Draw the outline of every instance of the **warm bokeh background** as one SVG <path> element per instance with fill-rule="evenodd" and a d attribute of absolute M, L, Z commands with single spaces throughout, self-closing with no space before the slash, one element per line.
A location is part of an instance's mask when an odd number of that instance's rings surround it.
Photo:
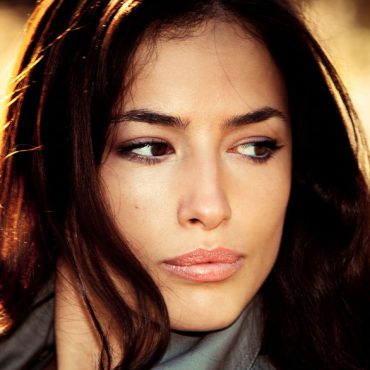
<path fill-rule="evenodd" d="M 310 26 L 330 56 L 341 75 L 352 97 L 363 123 L 369 139 L 370 139 L 370 0 L 296 0 L 303 7 Z M 24 31 L 27 18 L 31 12 L 37 0 L 0 0 L 0 110 L 3 106 L 6 97 L 5 87 L 10 75 Z"/>

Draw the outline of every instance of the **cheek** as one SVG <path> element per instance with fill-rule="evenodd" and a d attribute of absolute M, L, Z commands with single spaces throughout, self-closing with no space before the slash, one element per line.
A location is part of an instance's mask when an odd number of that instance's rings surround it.
<path fill-rule="evenodd" d="M 259 168 L 255 171 L 243 176 L 239 176 L 238 186 L 235 192 L 236 196 L 234 200 L 235 205 L 234 211 L 239 213 L 238 217 L 254 224 L 255 230 L 264 229 L 266 232 L 283 224 L 286 210 L 290 195 L 291 185 L 291 175 L 290 162 L 286 161 L 281 161 L 274 167 L 272 167 L 265 171 L 263 167 Z"/>
<path fill-rule="evenodd" d="M 289 197 L 289 186 L 285 188 L 281 188 L 281 192 L 276 192 L 274 195 L 266 191 L 266 188 L 259 190 L 255 189 L 254 196 L 246 196 L 240 206 L 240 210 L 238 220 L 240 220 L 237 232 L 246 249 L 247 257 L 246 269 L 244 270 L 242 279 L 248 284 L 254 295 L 260 288 L 272 269 L 280 249 L 281 240 L 284 224 L 286 209 Z"/>
<path fill-rule="evenodd" d="M 251 258 L 256 258 L 259 262 L 256 261 L 256 269 L 260 265 L 271 266 L 278 252 L 285 220 L 286 211 L 290 196 L 291 182 L 290 166 L 289 165 L 270 171 L 269 176 L 259 176 L 255 173 L 253 184 L 249 181 L 245 179 L 243 183 L 243 191 L 239 192 L 238 201 L 238 207 L 234 207 L 234 214 L 239 222 L 238 231 L 238 235 L 243 235 L 245 240 L 252 249 L 250 252 Z"/>
<path fill-rule="evenodd" d="M 145 176 L 137 175 L 125 176 L 121 174 L 125 171 L 113 171 L 107 166 L 103 167 L 101 173 L 106 197 L 116 223 L 121 233 L 134 246 L 138 249 L 142 249 L 146 245 L 151 245 L 153 241 L 153 236 L 163 233 L 164 226 L 168 224 L 169 213 L 167 209 L 168 201 L 168 191 L 165 191 L 166 186 L 158 176 Z"/>

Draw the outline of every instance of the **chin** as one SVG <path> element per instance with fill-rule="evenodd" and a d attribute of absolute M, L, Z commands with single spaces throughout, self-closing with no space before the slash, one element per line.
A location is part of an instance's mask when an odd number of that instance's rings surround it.
<path fill-rule="evenodd" d="M 169 311 L 171 327 L 173 330 L 197 332 L 214 331 L 223 329 L 233 324 L 243 311 L 247 304 L 239 305 L 230 305 L 226 304 L 220 305 L 209 304 L 205 307 L 198 307 L 194 304 L 187 307 L 183 307 L 179 313 L 179 309 L 174 310 L 170 307 Z"/>
<path fill-rule="evenodd" d="M 162 286 L 161 291 L 167 307 L 169 315 L 171 328 L 174 330 L 185 331 L 213 331 L 223 329 L 233 324 L 253 299 L 257 293 L 261 285 L 259 281 L 249 284 L 245 284 L 245 279 L 229 279 L 227 281 L 215 284 L 184 284 L 180 287 L 176 286 L 166 287 Z"/>

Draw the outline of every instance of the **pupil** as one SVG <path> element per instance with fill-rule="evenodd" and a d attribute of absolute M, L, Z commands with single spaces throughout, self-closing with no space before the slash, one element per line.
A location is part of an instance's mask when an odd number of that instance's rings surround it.
<path fill-rule="evenodd" d="M 261 145 L 256 145 L 255 148 L 255 155 L 258 156 L 265 156 L 267 154 L 267 150 L 266 147 L 265 147 Z"/>
<path fill-rule="evenodd" d="M 165 155 L 167 150 L 167 145 L 163 143 L 159 143 L 157 144 L 153 144 L 152 147 L 152 152 L 153 156 L 158 156 Z"/>

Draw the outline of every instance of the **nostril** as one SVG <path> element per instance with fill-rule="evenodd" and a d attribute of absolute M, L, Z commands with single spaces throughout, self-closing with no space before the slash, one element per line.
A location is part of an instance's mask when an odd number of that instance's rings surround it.
<path fill-rule="evenodd" d="M 194 218 L 193 218 L 189 220 L 190 222 L 190 223 L 194 224 L 198 222 L 198 219 Z"/>

